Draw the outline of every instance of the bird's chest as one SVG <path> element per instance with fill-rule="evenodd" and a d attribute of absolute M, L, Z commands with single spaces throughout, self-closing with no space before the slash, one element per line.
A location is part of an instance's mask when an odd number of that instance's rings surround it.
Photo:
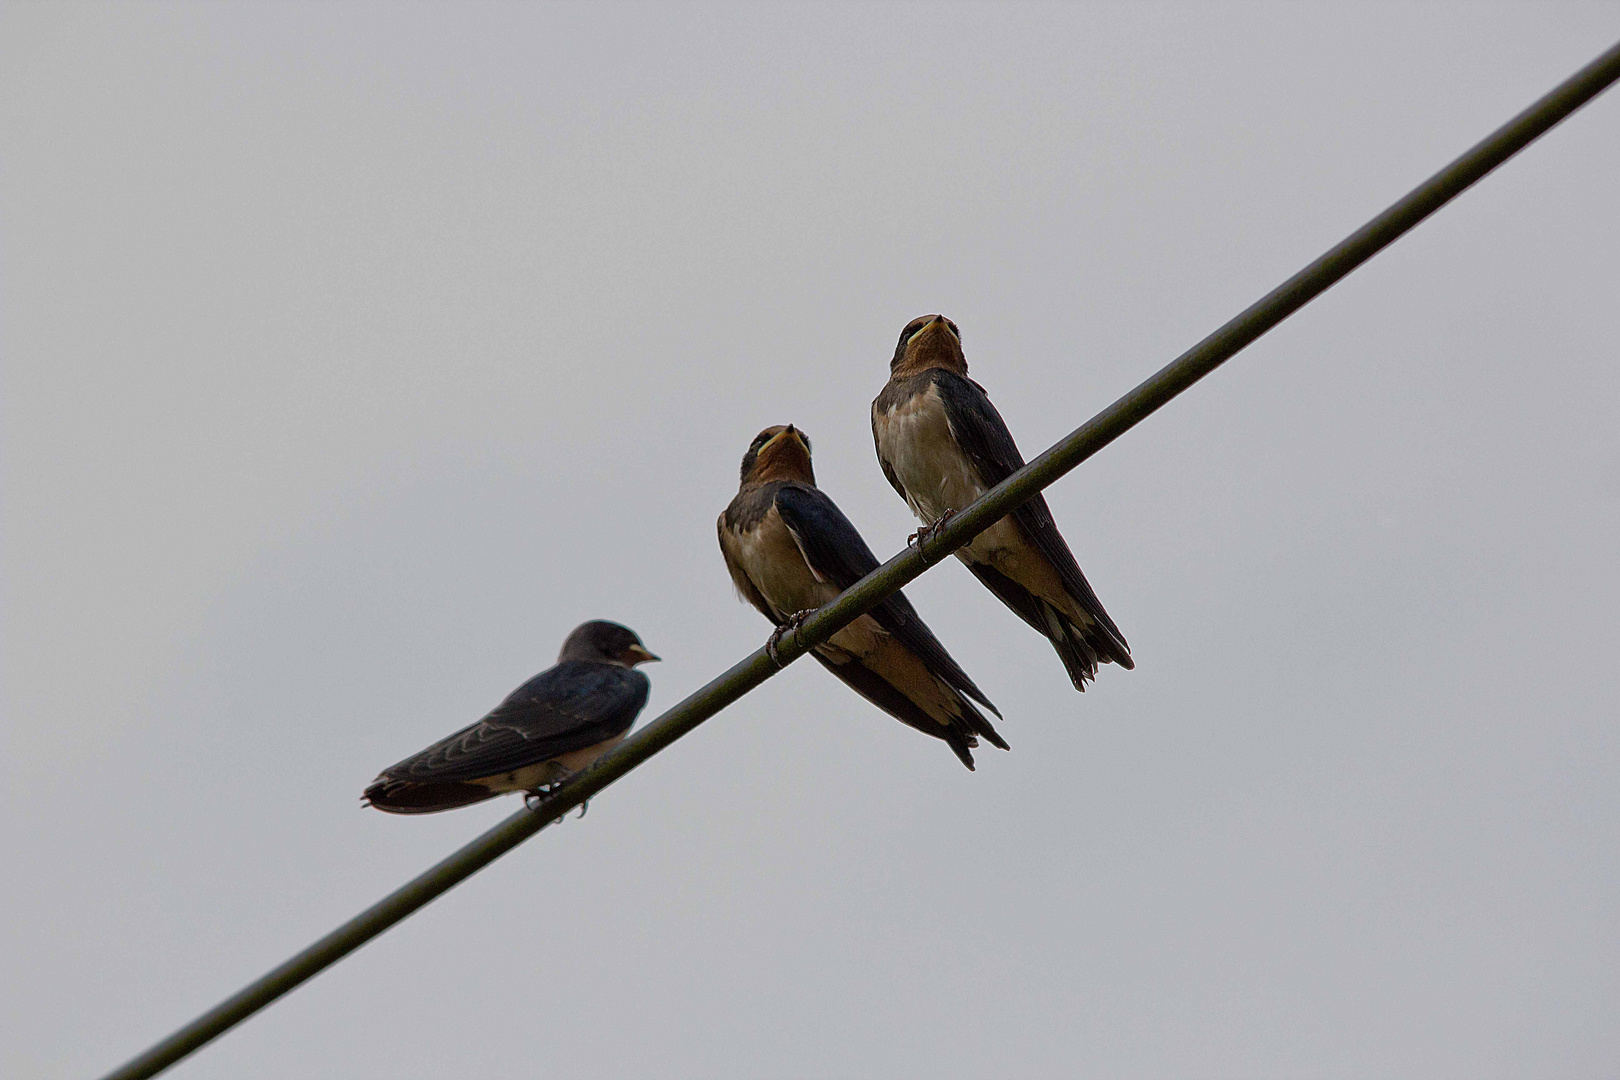
<path fill-rule="evenodd" d="M 782 617 L 819 607 L 835 597 L 839 590 L 831 583 L 817 579 L 775 508 L 773 506 L 757 526 L 738 535 L 737 554 L 738 560 L 757 590 Z"/>
<path fill-rule="evenodd" d="M 986 490 L 972 464 L 962 452 L 950 428 L 947 413 L 936 388 L 932 387 L 888 409 L 874 412 L 874 428 L 879 455 L 898 480 L 914 513 L 928 523 L 937 520 L 947 510 L 961 510 Z"/>

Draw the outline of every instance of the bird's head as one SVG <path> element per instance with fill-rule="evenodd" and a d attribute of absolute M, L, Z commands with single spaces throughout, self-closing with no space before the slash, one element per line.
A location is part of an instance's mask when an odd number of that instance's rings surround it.
<path fill-rule="evenodd" d="M 759 483 L 775 480 L 792 480 L 814 485 L 814 480 L 809 437 L 790 424 L 766 428 L 755 437 L 742 461 L 740 473 L 742 484 Z"/>
<path fill-rule="evenodd" d="M 964 376 L 968 370 L 958 328 L 951 320 L 940 314 L 920 316 L 910 321 L 901 333 L 891 365 L 891 376 L 909 376 L 933 368 L 943 368 Z"/>
<path fill-rule="evenodd" d="M 655 662 L 661 659 L 645 648 L 636 634 L 621 624 L 603 620 L 593 620 L 580 625 L 566 638 L 559 656 L 559 662 L 573 660 L 612 663 L 627 667 L 633 667 L 640 663 Z"/>

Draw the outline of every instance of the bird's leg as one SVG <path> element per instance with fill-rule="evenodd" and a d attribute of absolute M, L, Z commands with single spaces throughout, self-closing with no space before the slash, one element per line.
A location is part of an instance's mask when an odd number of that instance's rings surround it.
<path fill-rule="evenodd" d="M 947 508 L 935 521 L 922 527 L 907 538 L 908 547 L 914 544 L 919 548 L 934 538 L 954 517 L 957 512 L 953 509 Z"/>
<path fill-rule="evenodd" d="M 777 649 L 782 639 L 786 634 L 797 630 L 807 618 L 814 614 L 816 609 L 798 611 L 774 629 L 766 643 L 766 650 L 772 661 L 776 663 L 779 668 L 785 666 L 779 656 Z"/>
<path fill-rule="evenodd" d="M 559 781 L 552 781 L 538 786 L 524 793 L 524 800 L 526 808 L 532 811 L 540 809 L 555 790 Z"/>
<path fill-rule="evenodd" d="M 577 770 L 559 775 L 549 782 L 525 793 L 525 807 L 532 811 L 538 810 L 543 803 L 557 788 L 577 774 Z M 581 801 L 579 818 L 583 818 L 588 807 L 589 799 Z M 565 820 L 566 815 L 555 818 L 553 823 L 560 823 Z"/>

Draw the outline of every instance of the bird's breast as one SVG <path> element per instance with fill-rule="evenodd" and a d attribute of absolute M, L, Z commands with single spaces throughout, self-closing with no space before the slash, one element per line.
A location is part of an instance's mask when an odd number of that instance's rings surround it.
<path fill-rule="evenodd" d="M 832 583 L 817 579 L 773 505 L 752 529 L 738 531 L 736 535 L 736 557 L 753 585 L 781 617 L 816 608 L 836 597 L 839 591 Z"/>
<path fill-rule="evenodd" d="M 926 390 L 881 412 L 874 411 L 874 428 L 879 454 L 898 480 L 915 515 L 930 524 L 949 510 L 962 510 L 987 490 L 972 464 L 960 448 L 950 428 L 947 412 L 936 387 L 930 385 Z"/>

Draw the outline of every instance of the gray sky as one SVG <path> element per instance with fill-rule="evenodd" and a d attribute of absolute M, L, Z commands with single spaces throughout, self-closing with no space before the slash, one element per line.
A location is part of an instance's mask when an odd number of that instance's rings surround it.
<path fill-rule="evenodd" d="M 821 483 L 886 557 L 915 525 L 876 467 L 866 415 L 902 323 L 941 310 L 961 324 L 970 363 L 1030 454 L 1080 423 L 1620 37 L 1616 5 L 1037 7 L 70 6 L 6 5 L 0 30 L 3 160 L 4 747 L 0 747 L 0 1074 L 48 1078 L 93 1075 L 144 1047 L 515 809 L 515 799 L 419 820 L 360 810 L 359 790 L 382 767 L 476 717 L 553 658 L 565 632 L 590 616 L 626 621 L 660 654 L 648 718 L 763 641 L 767 624 L 733 597 L 712 529 L 752 434 L 790 420 L 811 432 Z M 1049 493 L 1056 517 L 1139 662 L 1076 696 L 1052 652 L 954 563 L 910 587 L 924 618 L 1004 712 L 1012 753 L 985 750 L 978 773 L 800 663 L 595 802 L 178 1068 L 176 1077 L 701 1076 L 1599 1076 L 1620 1062 L 1619 374 L 1620 98 L 1609 94 Z"/>

